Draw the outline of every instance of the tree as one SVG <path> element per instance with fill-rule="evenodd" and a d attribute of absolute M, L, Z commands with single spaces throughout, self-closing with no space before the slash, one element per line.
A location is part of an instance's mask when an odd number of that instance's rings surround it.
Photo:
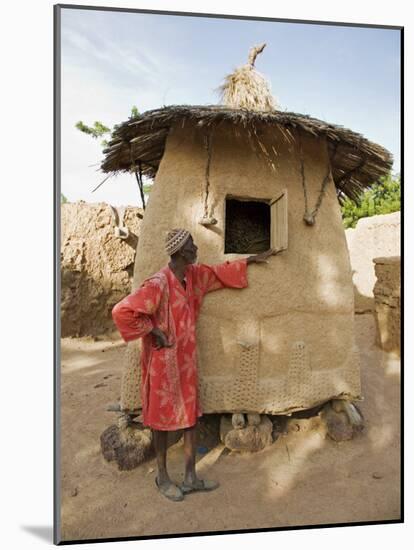
<path fill-rule="evenodd" d="M 80 121 L 75 124 L 77 129 L 86 134 L 91 136 L 96 139 L 103 136 L 103 135 L 111 133 L 110 129 L 99 121 L 95 121 L 93 126 L 88 126 L 81 121 Z M 107 140 L 102 140 L 101 145 L 105 148 L 108 144 Z"/>
<path fill-rule="evenodd" d="M 345 228 L 355 227 L 359 219 L 370 216 L 395 212 L 400 210 L 400 175 L 392 176 L 390 173 L 388 176 L 381 178 L 362 194 L 358 203 L 348 198 L 345 199 L 341 207 L 343 222 Z"/>
<path fill-rule="evenodd" d="M 134 118 L 138 117 L 140 113 L 135 105 L 133 105 L 131 109 L 131 116 L 128 118 Z"/>
<path fill-rule="evenodd" d="M 68 202 L 68 201 L 66 197 L 62 192 L 61 195 L 61 204 L 64 204 Z"/>
<path fill-rule="evenodd" d="M 79 130 L 95 139 L 101 138 L 106 135 L 110 137 L 118 125 L 116 125 L 111 129 L 98 120 L 94 122 L 93 126 L 89 126 L 83 123 L 83 121 L 78 121 L 75 126 Z M 143 184 L 142 177 L 135 172 L 135 174 L 140 192 L 144 211 L 145 209 L 145 195 L 148 195 L 153 184 Z M 140 114 L 137 107 L 133 104 L 129 119 L 136 118 Z M 101 146 L 104 148 L 108 146 L 108 140 L 104 138 L 101 142 Z"/>

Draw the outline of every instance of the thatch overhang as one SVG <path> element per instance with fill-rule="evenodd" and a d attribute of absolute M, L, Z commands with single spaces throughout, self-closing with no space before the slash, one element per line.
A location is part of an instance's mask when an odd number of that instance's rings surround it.
<path fill-rule="evenodd" d="M 102 172 L 116 175 L 119 171 L 128 172 L 136 166 L 140 166 L 142 174 L 154 178 L 164 153 L 167 135 L 173 125 L 179 123 L 183 126 L 187 123 L 197 124 L 206 128 L 228 122 L 251 131 L 256 135 L 256 129 L 263 125 L 279 127 L 288 139 L 294 139 L 294 130 L 302 132 L 326 139 L 331 162 L 332 174 L 340 198 L 346 196 L 357 201 L 361 192 L 382 177 L 388 174 L 392 166 L 392 156 L 385 148 L 366 139 L 362 135 L 338 125 L 328 123 L 308 116 L 290 112 L 270 111 L 251 111 L 218 106 L 169 106 L 164 108 L 148 111 L 119 125 L 114 132 L 108 146 L 104 151 L 105 157 L 101 165 Z"/>

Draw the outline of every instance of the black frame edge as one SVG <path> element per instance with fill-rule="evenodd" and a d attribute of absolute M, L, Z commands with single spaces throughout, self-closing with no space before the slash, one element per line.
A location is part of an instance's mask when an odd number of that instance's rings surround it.
<path fill-rule="evenodd" d="M 61 182 L 60 178 L 61 160 L 61 43 L 61 6 L 53 5 L 53 71 L 54 75 L 53 86 L 53 181 L 53 196 L 54 200 L 53 217 L 54 226 L 53 231 L 54 263 L 53 270 L 54 310 L 53 381 L 54 394 L 53 399 L 53 480 L 53 542 L 56 546 L 61 543 L 61 520 L 60 515 L 61 509 L 60 472 L 60 444 L 61 440 L 60 427 L 60 318 L 60 221 L 60 198 Z"/>

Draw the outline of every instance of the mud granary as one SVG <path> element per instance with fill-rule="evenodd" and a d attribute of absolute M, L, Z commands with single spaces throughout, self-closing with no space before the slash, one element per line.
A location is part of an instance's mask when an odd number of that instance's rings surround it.
<path fill-rule="evenodd" d="M 235 106 L 228 103 L 216 106 L 169 106 L 147 112 L 122 124 L 117 128 L 105 153 L 102 169 L 106 174 L 135 171 L 139 177 L 148 176 L 155 180 L 142 223 L 134 275 L 134 287 L 167 263 L 164 247 L 165 232 L 174 227 L 186 227 L 199 247 L 199 262 L 212 264 L 247 256 L 274 247 L 284 251 L 269 259 L 268 265 L 249 265 L 249 287 L 241 291 L 226 289 L 206 295 L 198 325 L 198 363 L 202 405 L 205 412 L 250 412 L 278 414 L 309 408 L 334 398 L 353 400 L 361 397 L 359 356 L 354 337 L 354 303 L 351 267 L 340 211 L 340 201 L 345 197 L 357 198 L 360 192 L 391 170 L 392 159 L 388 151 L 351 130 L 304 115 L 279 111 L 271 105 L 265 109 Z M 124 408 L 139 407 L 139 343 L 129 344 L 122 399 Z"/>

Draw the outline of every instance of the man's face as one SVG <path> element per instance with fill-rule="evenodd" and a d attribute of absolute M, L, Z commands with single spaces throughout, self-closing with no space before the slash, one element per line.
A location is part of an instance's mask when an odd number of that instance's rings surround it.
<path fill-rule="evenodd" d="M 193 240 L 192 236 L 190 236 L 180 251 L 187 264 L 191 264 L 196 262 L 197 258 L 197 252 L 198 248 L 193 241 Z"/>

